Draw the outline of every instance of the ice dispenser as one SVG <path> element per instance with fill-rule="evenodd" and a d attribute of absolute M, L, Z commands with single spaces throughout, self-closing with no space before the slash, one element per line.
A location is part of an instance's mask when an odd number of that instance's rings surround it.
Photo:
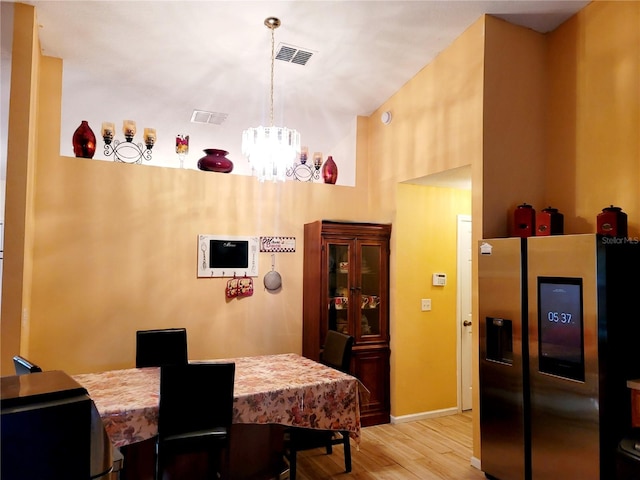
<path fill-rule="evenodd" d="M 512 321 L 507 319 L 486 317 L 486 359 L 509 364 L 513 364 L 513 354 Z"/>

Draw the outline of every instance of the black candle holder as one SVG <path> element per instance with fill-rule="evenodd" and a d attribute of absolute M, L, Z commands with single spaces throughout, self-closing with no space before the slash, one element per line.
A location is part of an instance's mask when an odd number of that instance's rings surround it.
<path fill-rule="evenodd" d="M 112 132 L 108 132 L 103 135 L 104 144 L 104 152 L 105 156 L 113 156 L 114 161 L 123 163 L 134 164 L 141 164 L 143 159 L 149 162 L 152 158 L 152 149 L 156 140 L 152 137 L 147 137 L 144 145 L 141 143 L 133 143 L 133 135 L 125 135 L 125 142 L 114 139 Z"/>
<path fill-rule="evenodd" d="M 286 174 L 289 177 L 293 177 L 295 180 L 300 181 L 312 182 L 320 178 L 320 170 L 322 163 L 321 159 L 315 158 L 312 164 L 307 163 L 307 154 L 304 152 L 300 154 L 300 161 L 295 163 L 289 168 L 287 169 Z"/>

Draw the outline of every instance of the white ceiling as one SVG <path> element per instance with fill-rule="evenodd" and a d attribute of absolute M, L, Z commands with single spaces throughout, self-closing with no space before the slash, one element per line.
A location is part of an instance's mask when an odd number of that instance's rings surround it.
<path fill-rule="evenodd" d="M 306 66 L 275 61 L 275 123 L 298 129 L 310 150 L 330 149 L 341 141 L 356 115 L 369 115 L 377 108 L 485 12 L 541 32 L 551 31 L 585 5 L 587 1 L 417 1 L 301 1 L 62 1 L 42 0 L 24 2 L 36 6 L 43 54 L 64 59 L 66 111 L 103 108 L 102 119 L 136 118 L 109 112 L 135 103 L 155 123 L 173 122 L 172 127 L 195 131 L 203 126 L 188 124 L 194 108 L 229 114 L 222 126 L 205 126 L 213 137 L 238 138 L 244 128 L 269 123 L 270 31 L 262 22 L 271 15 L 280 18 L 283 25 L 275 31 L 275 44 L 285 43 L 315 52 Z"/>

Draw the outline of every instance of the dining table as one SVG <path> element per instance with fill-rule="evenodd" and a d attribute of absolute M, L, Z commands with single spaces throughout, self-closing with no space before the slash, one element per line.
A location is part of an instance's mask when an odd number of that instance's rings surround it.
<path fill-rule="evenodd" d="M 232 437 L 231 450 L 246 450 L 248 443 L 233 437 L 233 432 L 247 432 L 254 442 L 267 441 L 267 436 L 259 441 L 256 432 L 267 432 L 267 429 L 241 428 L 258 426 L 299 427 L 328 430 L 347 431 L 358 447 L 361 433 L 360 402 L 367 402 L 368 392 L 357 378 L 294 353 L 189 361 L 195 363 L 233 362 L 235 367 Z M 112 444 L 116 447 L 128 447 L 150 442 L 157 435 L 159 404 L 160 367 L 148 367 L 114 370 L 96 373 L 78 374 L 71 376 L 88 391 L 102 419 Z M 236 451 L 238 469 L 246 467 L 242 452 Z M 277 436 L 283 431 L 279 428 Z"/>

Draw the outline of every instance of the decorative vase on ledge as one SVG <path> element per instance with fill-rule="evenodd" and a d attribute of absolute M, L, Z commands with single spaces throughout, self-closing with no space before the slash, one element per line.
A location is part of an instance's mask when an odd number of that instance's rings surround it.
<path fill-rule="evenodd" d="M 233 169 L 233 164 L 226 156 L 230 152 L 218 149 L 205 149 L 204 152 L 208 154 L 198 160 L 197 165 L 200 170 L 224 173 L 230 173 Z"/>
<path fill-rule="evenodd" d="M 94 156 L 96 147 L 96 138 L 94 133 L 90 127 L 87 121 L 83 120 L 80 125 L 75 131 L 73 135 L 72 142 L 75 156 L 78 157 L 91 159 Z"/>
<path fill-rule="evenodd" d="M 337 180 L 338 172 L 337 166 L 332 157 L 333 156 L 328 156 L 328 157 L 324 164 L 322 168 L 322 175 L 324 183 L 331 184 L 335 184 Z"/>

